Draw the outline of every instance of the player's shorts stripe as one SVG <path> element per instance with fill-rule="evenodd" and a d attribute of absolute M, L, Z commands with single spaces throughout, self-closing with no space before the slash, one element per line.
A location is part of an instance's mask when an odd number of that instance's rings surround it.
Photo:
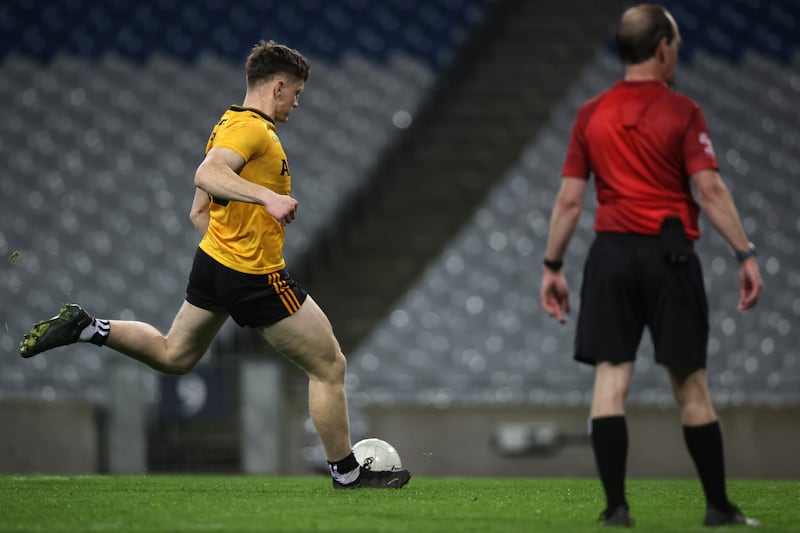
<path fill-rule="evenodd" d="M 292 302 L 295 308 L 295 311 L 299 310 L 299 309 L 301 305 L 296 295 L 293 290 L 289 289 L 291 290 L 286 291 L 289 298 Z"/>
<path fill-rule="evenodd" d="M 284 306 L 290 313 L 294 312 L 292 308 L 290 303 L 283 293 L 278 293 L 278 295 Z"/>
<path fill-rule="evenodd" d="M 300 305 L 298 300 L 285 281 L 280 279 L 280 273 L 272 273 L 268 275 L 268 282 L 272 285 L 275 292 L 278 296 L 289 313 L 292 314 L 299 310 Z"/>

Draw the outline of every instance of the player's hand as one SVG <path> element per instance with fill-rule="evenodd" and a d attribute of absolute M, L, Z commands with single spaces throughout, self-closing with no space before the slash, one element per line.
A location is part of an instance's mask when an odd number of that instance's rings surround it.
<path fill-rule="evenodd" d="M 548 314 L 556 319 L 562 324 L 566 322 L 566 318 L 565 313 L 569 313 L 570 309 L 567 282 L 562 272 L 554 273 L 545 267 L 540 292 L 540 299 L 542 307 Z"/>
<path fill-rule="evenodd" d="M 279 222 L 282 227 L 290 223 L 296 218 L 298 202 L 290 196 L 273 193 L 265 204 L 265 208 L 269 214 L 275 218 Z"/>
<path fill-rule="evenodd" d="M 763 283 L 760 274 L 758 264 L 754 256 L 744 261 L 741 265 L 739 274 L 740 300 L 737 310 L 742 311 L 755 307 L 757 303 L 763 288 Z"/>

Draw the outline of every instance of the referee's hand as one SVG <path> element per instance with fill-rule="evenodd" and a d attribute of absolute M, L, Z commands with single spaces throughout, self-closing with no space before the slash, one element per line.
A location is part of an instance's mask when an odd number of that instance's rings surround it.
<path fill-rule="evenodd" d="M 553 272 L 545 267 L 540 292 L 540 299 L 542 307 L 548 314 L 556 319 L 562 324 L 566 322 L 566 318 L 565 313 L 569 313 L 570 309 L 567 282 L 562 272 Z"/>
<path fill-rule="evenodd" d="M 744 311 L 755 307 L 757 303 L 763 288 L 763 284 L 758 265 L 754 256 L 742 262 L 739 275 L 740 297 L 740 301 L 737 310 Z"/>

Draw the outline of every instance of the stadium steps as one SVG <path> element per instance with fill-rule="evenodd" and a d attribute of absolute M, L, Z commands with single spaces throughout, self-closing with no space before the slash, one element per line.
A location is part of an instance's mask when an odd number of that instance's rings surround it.
<path fill-rule="evenodd" d="M 378 164 L 366 186 L 338 215 L 319 245 L 292 267 L 292 274 L 307 287 L 331 319 L 344 351 L 353 350 L 465 223 L 538 128 L 548 119 L 550 109 L 560 100 L 575 77 L 612 33 L 623 2 L 586 1 L 548 4 L 515 0 L 497 3 L 487 15 L 486 21 L 459 53 L 455 66 L 438 86 L 409 129 Z"/>

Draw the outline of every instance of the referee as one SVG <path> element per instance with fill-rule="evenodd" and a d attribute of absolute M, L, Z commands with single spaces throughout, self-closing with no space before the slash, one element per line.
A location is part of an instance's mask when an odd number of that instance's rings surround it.
<path fill-rule="evenodd" d="M 600 517 L 605 526 L 633 526 L 625 493 L 625 476 L 628 439 L 624 406 L 632 375 L 635 357 L 645 326 L 650 330 L 656 362 L 666 367 L 680 411 L 686 445 L 696 467 L 706 498 L 704 525 L 756 524 L 731 503 L 726 494 L 722 435 L 709 395 L 706 372 L 708 330 L 708 308 L 700 262 L 692 244 L 699 237 L 698 216 L 700 207 L 732 249 L 739 262 L 739 311 L 755 307 L 763 287 L 754 246 L 748 241 L 729 191 L 721 178 L 702 111 L 696 103 L 670 89 L 676 67 L 681 37 L 675 20 L 663 6 L 647 3 L 627 8 L 619 22 L 616 38 L 619 55 L 625 66 L 625 78 L 581 106 L 575 120 L 550 221 L 540 296 L 544 310 L 563 324 L 569 306 L 567 285 L 561 263 L 581 212 L 588 179 L 594 175 L 597 206 L 594 228 L 597 234 L 585 261 L 575 345 L 575 360 L 595 366 L 595 380 L 590 415 L 590 429 L 592 445 L 607 504 Z"/>

